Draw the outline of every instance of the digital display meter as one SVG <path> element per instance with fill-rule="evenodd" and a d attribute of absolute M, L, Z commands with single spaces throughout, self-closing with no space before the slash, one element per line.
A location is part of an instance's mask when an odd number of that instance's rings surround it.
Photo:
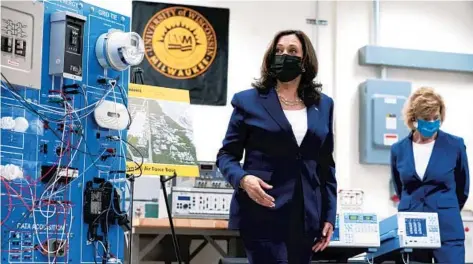
<path fill-rule="evenodd" d="M 427 228 L 426 219 L 405 218 L 406 232 L 407 237 L 408 236 L 417 237 L 426 237 L 427 235 Z"/>
<path fill-rule="evenodd" d="M 400 250 L 427 249 L 434 249 L 442 247 L 441 246 L 439 225 L 437 213 L 413 212 L 399 212 L 383 220 L 379 223 L 380 231 L 380 245 L 377 252 L 367 253 L 366 257 L 369 259 L 377 258 L 383 255 L 387 255 Z"/>
<path fill-rule="evenodd" d="M 329 245 L 335 247 L 347 247 L 374 248 L 379 246 L 379 227 L 378 218 L 376 214 L 340 211 L 337 215 L 333 236 Z"/>

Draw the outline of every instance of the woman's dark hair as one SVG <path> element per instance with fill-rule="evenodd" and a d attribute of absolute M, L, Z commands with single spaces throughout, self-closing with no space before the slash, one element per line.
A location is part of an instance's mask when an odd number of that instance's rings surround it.
<path fill-rule="evenodd" d="M 322 85 L 314 82 L 314 80 L 318 73 L 318 60 L 313 46 L 307 35 L 301 31 L 297 30 L 286 30 L 277 33 L 273 39 L 265 54 L 261 68 L 261 77 L 256 82 L 251 85 L 255 88 L 258 89 L 260 93 L 268 93 L 269 90 L 276 87 L 277 81 L 275 74 L 270 69 L 271 64 L 273 61 L 275 56 L 277 44 L 281 37 L 289 35 L 294 35 L 298 38 L 302 45 L 303 55 L 302 62 L 304 71 L 301 76 L 301 80 L 298 89 L 298 95 L 303 100 L 305 105 L 308 106 L 314 104 L 318 105 L 321 95 Z"/>

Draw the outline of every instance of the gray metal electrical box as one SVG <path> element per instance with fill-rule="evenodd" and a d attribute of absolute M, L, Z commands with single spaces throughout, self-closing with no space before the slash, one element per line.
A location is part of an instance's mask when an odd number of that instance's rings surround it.
<path fill-rule="evenodd" d="M 49 74 L 79 81 L 82 81 L 83 72 L 82 67 L 84 49 L 83 46 L 83 36 L 86 17 L 72 12 L 63 11 L 51 14 L 50 54 L 49 69 Z"/>
<path fill-rule="evenodd" d="M 410 95 L 411 91 L 411 83 L 404 81 L 382 80 L 374 79 L 376 80 L 368 80 L 360 85 L 359 92 L 360 98 L 359 131 L 359 147 L 360 155 L 359 160 L 361 164 L 367 164 L 390 165 L 390 149 L 393 144 L 407 136 L 410 131 L 404 124 L 402 112 L 406 101 Z"/>
<path fill-rule="evenodd" d="M 0 1 L 1 9 L 1 72 L 11 84 L 16 85 L 39 89 L 41 88 L 42 46 L 44 14 L 44 7 L 43 3 L 36 1 Z"/>

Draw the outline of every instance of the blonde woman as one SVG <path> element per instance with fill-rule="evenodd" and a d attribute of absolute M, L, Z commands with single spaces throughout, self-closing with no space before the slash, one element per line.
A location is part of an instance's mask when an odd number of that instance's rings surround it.
<path fill-rule="evenodd" d="M 400 200 L 398 211 L 423 212 L 438 212 L 442 248 L 434 250 L 416 250 L 410 260 L 426 263 L 432 263 L 432 258 L 436 263 L 465 264 L 464 230 L 460 212 L 467 200 L 469 191 L 469 174 L 467 154 L 463 139 L 440 130 L 441 125 L 445 119 L 445 105 L 442 97 L 430 88 L 420 88 L 412 94 L 407 103 L 405 109 L 404 117 L 406 124 L 411 131 L 410 135 L 392 146 L 391 151 L 391 165 L 393 181 Z"/>

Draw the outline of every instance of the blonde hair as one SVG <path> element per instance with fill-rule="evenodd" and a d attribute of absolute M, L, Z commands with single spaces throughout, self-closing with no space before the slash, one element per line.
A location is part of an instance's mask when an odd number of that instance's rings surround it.
<path fill-rule="evenodd" d="M 414 123 L 418 118 L 423 119 L 429 119 L 433 115 L 440 112 L 440 120 L 442 123 L 445 119 L 445 104 L 443 98 L 438 94 L 432 88 L 428 87 L 421 87 L 412 94 L 407 101 L 404 110 L 404 121 L 407 127 L 412 130 L 415 130 Z"/>

